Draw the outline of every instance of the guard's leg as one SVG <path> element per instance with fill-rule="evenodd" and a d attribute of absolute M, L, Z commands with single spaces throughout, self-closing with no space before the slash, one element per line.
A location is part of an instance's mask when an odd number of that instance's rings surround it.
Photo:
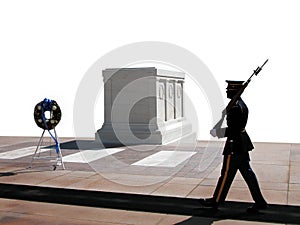
<path fill-rule="evenodd" d="M 263 209 L 267 207 L 267 203 L 264 198 L 260 190 L 260 189 L 256 176 L 251 167 L 249 163 L 249 160 L 245 160 L 245 162 L 241 164 L 241 166 L 239 169 L 243 177 L 247 184 L 253 199 L 255 202 L 255 203 L 254 207 L 258 209 Z"/>
<path fill-rule="evenodd" d="M 236 174 L 238 167 L 238 162 L 236 156 L 232 155 L 225 155 L 224 158 L 221 172 L 221 176 L 219 178 L 216 189 L 215 190 L 214 195 L 213 195 L 217 205 L 218 205 L 224 201 L 228 193 L 229 189 Z"/>

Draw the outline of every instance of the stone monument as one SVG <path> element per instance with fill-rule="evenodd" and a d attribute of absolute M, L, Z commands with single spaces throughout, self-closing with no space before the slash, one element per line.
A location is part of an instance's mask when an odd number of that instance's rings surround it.
<path fill-rule="evenodd" d="M 162 70 L 152 67 L 144 67 L 142 68 L 122 68 L 106 69 L 103 71 L 104 89 L 104 123 L 101 129 L 96 132 L 96 140 L 100 140 L 104 145 L 112 146 L 123 145 L 148 144 L 166 144 L 179 139 L 191 133 L 192 129 L 191 124 L 189 124 L 184 116 L 184 106 L 183 89 L 185 74 L 181 72 Z"/>

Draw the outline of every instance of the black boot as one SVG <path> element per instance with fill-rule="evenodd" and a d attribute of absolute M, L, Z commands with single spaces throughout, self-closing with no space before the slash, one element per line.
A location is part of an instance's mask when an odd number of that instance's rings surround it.
<path fill-rule="evenodd" d="M 258 210 L 263 210 L 267 208 L 268 204 L 267 206 L 267 203 L 263 204 L 259 204 L 255 203 L 255 204 L 247 209 L 247 212 L 250 213 L 257 213 L 260 211 Z"/>
<path fill-rule="evenodd" d="M 214 198 L 202 198 L 198 200 L 200 201 L 199 202 L 202 206 L 209 207 L 216 209 L 218 208 L 218 205 Z"/>

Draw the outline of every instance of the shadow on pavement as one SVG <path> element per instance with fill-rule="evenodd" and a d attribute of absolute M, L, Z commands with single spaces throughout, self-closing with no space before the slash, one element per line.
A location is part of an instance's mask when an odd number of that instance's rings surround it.
<path fill-rule="evenodd" d="M 12 176 L 16 174 L 13 172 L 1 172 L 0 175 L 0 177 L 8 176 Z"/>
<path fill-rule="evenodd" d="M 221 219 L 212 218 L 200 217 L 191 217 L 191 218 L 185 221 L 175 224 L 176 225 L 196 225 L 194 224 L 203 225 L 210 225 L 219 220 Z"/>
<path fill-rule="evenodd" d="M 107 208 L 138 211 L 151 212 L 167 214 L 187 215 L 192 217 L 185 221 L 177 223 L 181 225 L 196 224 L 211 224 L 215 221 L 228 219 L 235 220 L 253 221 L 286 224 L 299 224 L 300 218 L 300 206 L 277 205 L 273 204 L 269 205 L 268 209 L 264 210 L 259 213 L 247 213 L 246 210 L 252 203 L 238 202 L 225 202 L 217 211 L 202 207 L 198 204 L 198 199 L 158 196 L 106 192 L 69 189 L 32 186 L 0 183 L 0 197 L 3 198 L 24 200 L 44 202 L 93 207 Z"/>
<path fill-rule="evenodd" d="M 71 141 L 60 143 L 60 148 L 63 149 L 68 149 L 85 150 L 98 150 L 106 148 L 117 147 L 121 147 L 121 145 L 107 145 L 109 144 L 104 145 L 94 140 L 73 140 Z M 53 146 L 47 146 L 50 148 L 55 147 Z"/>

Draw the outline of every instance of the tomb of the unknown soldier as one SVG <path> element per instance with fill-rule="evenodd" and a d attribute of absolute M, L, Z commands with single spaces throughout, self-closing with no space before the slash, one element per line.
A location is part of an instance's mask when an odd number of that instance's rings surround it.
<path fill-rule="evenodd" d="M 147 67 L 143 68 L 121 68 L 107 69 L 103 71 L 104 89 L 104 124 L 96 133 L 96 139 L 101 141 L 105 145 L 110 145 L 157 144 L 166 144 L 190 134 L 191 132 L 191 125 L 186 119 L 184 113 L 184 86 L 185 74 L 181 72 L 171 71 L 158 69 L 154 67 Z"/>

